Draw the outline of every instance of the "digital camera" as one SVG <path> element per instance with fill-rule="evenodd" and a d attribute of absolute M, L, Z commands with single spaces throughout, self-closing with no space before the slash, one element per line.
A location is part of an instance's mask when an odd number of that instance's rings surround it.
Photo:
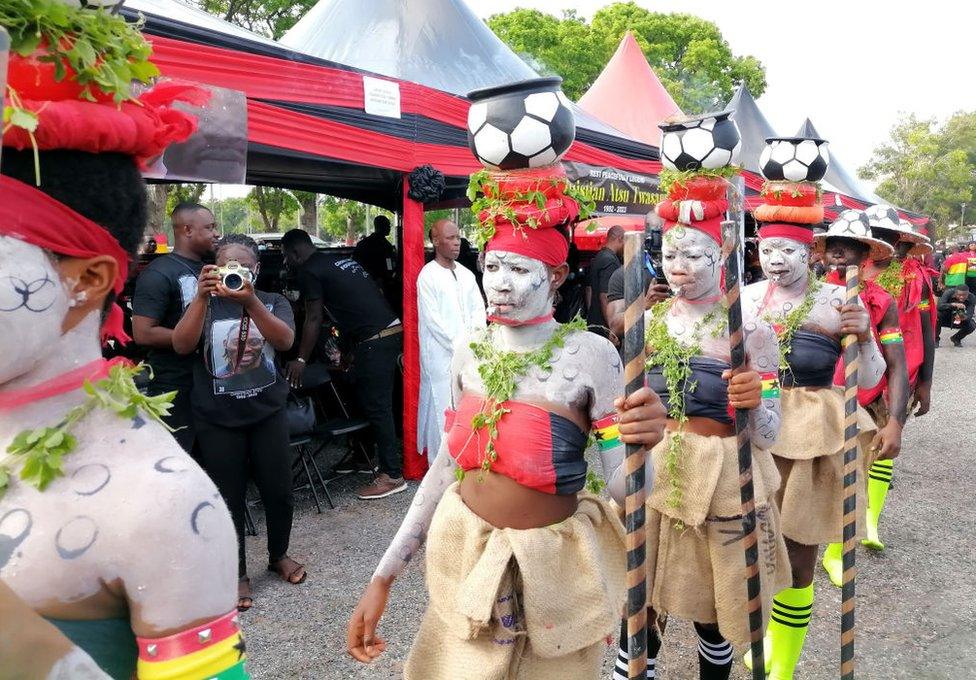
<path fill-rule="evenodd" d="M 237 291 L 243 289 L 246 284 L 253 282 L 253 274 L 251 270 L 243 266 L 238 261 L 230 260 L 224 266 L 219 268 L 218 271 L 223 286 L 230 290 Z"/>

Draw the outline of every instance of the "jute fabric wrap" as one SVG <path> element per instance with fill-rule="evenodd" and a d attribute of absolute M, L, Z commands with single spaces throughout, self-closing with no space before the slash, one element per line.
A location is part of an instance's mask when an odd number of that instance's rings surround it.
<path fill-rule="evenodd" d="M 581 494 L 575 515 L 553 526 L 527 530 L 501 529 L 492 526 L 465 507 L 455 483 L 445 493 L 432 520 L 427 543 L 427 583 L 430 601 L 404 670 L 407 680 L 472 680 L 598 678 L 608 637 L 618 629 L 625 595 L 626 561 L 623 526 L 609 503 L 593 495 Z"/>
<path fill-rule="evenodd" d="M 667 438 L 652 450 L 655 473 L 654 488 L 648 502 L 647 547 L 650 601 L 657 611 L 700 623 L 717 623 L 721 634 L 734 645 L 743 646 L 749 643 L 744 553 L 741 542 L 742 532 L 736 437 L 709 437 L 683 432 L 680 469 L 681 501 L 676 507 L 668 502 L 670 483 L 665 461 Z M 756 449 L 753 454 L 753 471 L 756 503 L 763 621 L 767 620 L 773 595 L 791 583 L 789 559 L 779 528 L 778 512 L 772 500 L 779 482 L 779 476 L 769 452 Z"/>
<path fill-rule="evenodd" d="M 784 388 L 781 395 L 782 425 L 779 437 L 771 450 L 782 480 L 776 499 L 780 511 L 782 532 L 784 536 L 800 544 L 815 545 L 841 541 L 843 525 L 844 412 L 843 393 L 835 388 L 815 389 Z M 872 439 L 878 429 L 868 412 L 859 406 L 857 416 L 862 466 L 859 473 L 863 478 Z M 858 517 L 864 516 L 864 483 L 859 483 L 857 487 Z M 863 527 L 859 522 L 858 535 L 862 535 Z"/>

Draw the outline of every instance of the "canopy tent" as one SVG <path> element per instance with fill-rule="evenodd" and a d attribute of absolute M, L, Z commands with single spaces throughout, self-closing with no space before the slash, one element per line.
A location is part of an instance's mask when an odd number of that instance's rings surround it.
<path fill-rule="evenodd" d="M 401 80 L 415 82 L 441 91 L 463 96 L 473 90 L 539 77 L 537 73 L 517 55 L 474 14 L 463 0 L 413 0 L 409 3 L 386 0 L 321 0 L 281 38 L 281 44 L 301 53 Z M 640 140 L 622 133 L 574 105 L 578 139 L 615 153 L 656 159 L 655 150 L 632 146 Z"/>
<path fill-rule="evenodd" d="M 408 174 L 419 165 L 430 164 L 448 176 L 444 201 L 463 199 L 468 175 L 481 168 L 467 148 L 466 121 L 469 102 L 462 97 L 422 84 L 370 72 L 357 63 L 337 63 L 277 44 L 174 0 L 130 0 L 123 12 L 131 19 L 141 12 L 145 17 L 144 31 L 154 48 L 153 59 L 164 75 L 242 91 L 247 95 L 248 133 L 247 182 L 316 191 L 378 205 L 401 213 L 404 299 L 404 440 L 406 472 L 417 477 L 421 458 L 415 455 L 419 357 L 416 328 L 416 278 L 424 262 L 423 205 L 409 198 Z M 578 122 L 577 139 L 565 157 L 570 161 L 648 174 L 659 172 L 657 149 L 633 140 L 584 114 Z M 399 95 L 399 116 L 366 113 L 366 77 L 378 78 Z M 424 1 L 423 10 L 440 14 L 423 18 L 428 33 L 441 24 L 456 29 L 458 12 L 467 12 L 462 3 Z M 477 40 L 431 33 L 433 43 L 467 49 L 465 59 L 474 59 L 474 46 L 501 42 L 480 23 L 475 27 L 489 35 Z M 360 16 L 362 31 L 356 36 L 369 35 L 369 14 L 359 1 L 349 3 Z M 428 64 L 429 71 L 446 66 L 461 53 L 443 52 L 444 65 Z M 482 63 L 498 61 L 498 52 L 481 51 Z M 473 82 L 458 89 L 466 92 L 485 83 Z M 416 1 L 407 16 L 420 13 Z"/>
<path fill-rule="evenodd" d="M 621 41 L 615 53 L 598 77 L 579 101 L 580 108 L 635 139 L 654 146 L 660 146 L 661 132 L 658 125 L 670 117 L 684 114 L 662 84 L 647 60 L 632 32 L 628 31 Z"/>

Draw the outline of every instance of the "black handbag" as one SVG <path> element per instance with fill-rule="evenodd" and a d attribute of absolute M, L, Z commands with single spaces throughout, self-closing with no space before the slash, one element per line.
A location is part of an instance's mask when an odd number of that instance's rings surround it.
<path fill-rule="evenodd" d="M 292 437 L 309 433 L 314 430 L 316 423 L 316 416 L 313 402 L 311 397 L 302 397 L 290 392 L 287 398 L 285 408 L 289 434 Z"/>

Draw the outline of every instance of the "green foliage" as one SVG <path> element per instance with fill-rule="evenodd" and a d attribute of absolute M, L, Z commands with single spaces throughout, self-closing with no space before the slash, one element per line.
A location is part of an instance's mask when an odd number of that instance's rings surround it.
<path fill-rule="evenodd" d="M 310 9 L 316 4 L 316 0 L 198 0 L 197 4 L 207 12 L 220 16 L 225 20 L 255 32 L 277 40 L 290 28 Z"/>
<path fill-rule="evenodd" d="M 133 379 L 143 370 L 143 366 L 116 365 L 111 368 L 108 376 L 94 384 L 86 382 L 83 389 L 89 397 L 81 404 L 70 410 L 58 425 L 25 430 L 17 434 L 6 450 L 12 456 L 0 465 L 0 498 L 8 487 L 11 476 L 19 468 L 19 478 L 42 491 L 56 478 L 63 475 L 63 458 L 75 450 L 78 441 L 70 431 L 82 419 L 97 408 L 105 409 L 127 419 L 146 416 L 170 429 L 162 419 L 168 415 L 175 392 L 150 397 L 140 393 Z"/>
<path fill-rule="evenodd" d="M 903 275 L 903 263 L 897 259 L 892 259 L 887 268 L 876 277 L 875 282 L 892 296 L 895 300 L 899 300 L 903 292 L 905 283 Z"/>
<path fill-rule="evenodd" d="M 66 77 L 68 67 L 75 72 L 74 80 L 82 87 L 82 97 L 94 101 L 94 91 L 99 90 L 119 102 L 132 98 L 131 87 L 133 82 L 147 83 L 160 72 L 149 60 L 151 48 L 140 32 L 138 24 L 130 24 L 123 18 L 101 9 L 95 10 L 72 7 L 57 0 L 0 0 L 0 23 L 10 34 L 12 51 L 22 56 L 29 56 L 43 43 L 49 53 L 40 59 L 55 65 L 55 78 L 60 81 Z"/>
<path fill-rule="evenodd" d="M 520 9 L 488 18 L 488 26 L 516 52 L 542 73 L 558 74 L 564 78 L 563 89 L 570 98 L 576 100 L 587 90 L 607 63 L 628 29 L 633 32 L 645 55 L 666 88 L 681 108 L 688 114 L 715 110 L 726 105 L 738 81 L 745 81 L 756 97 L 760 96 L 766 88 L 765 70 L 755 57 L 734 55 L 715 23 L 690 15 L 652 12 L 632 2 L 617 2 L 598 10 L 589 25 L 574 12 L 564 12 L 561 18 L 535 10 Z"/>
<path fill-rule="evenodd" d="M 931 217 L 938 233 L 944 237 L 946 224 L 959 220 L 961 203 L 976 199 L 976 112 L 960 112 L 953 115 L 940 127 L 934 119 L 920 119 L 913 115 L 905 116 L 892 128 L 889 141 L 875 149 L 869 162 L 858 171 L 865 178 L 878 181 L 875 193 L 893 204 Z"/>
<path fill-rule="evenodd" d="M 813 308 L 817 295 L 821 289 L 823 284 L 811 271 L 808 275 L 808 283 L 807 290 L 801 304 L 784 315 L 763 314 L 762 318 L 773 327 L 777 335 L 780 356 L 779 367 L 781 371 L 790 371 L 791 369 L 786 357 L 792 349 L 792 341 L 795 335 L 809 315 Z"/>
<path fill-rule="evenodd" d="M 672 508 L 680 507 L 683 493 L 681 479 L 681 450 L 683 425 L 687 422 L 684 394 L 696 390 L 696 383 L 687 381 L 692 376 L 691 359 L 702 355 L 701 340 L 706 329 L 712 337 L 720 337 L 727 330 L 727 320 L 721 313 L 725 312 L 724 305 L 717 306 L 695 325 L 691 333 L 681 342 L 673 338 L 667 326 L 666 318 L 674 302 L 673 298 L 655 304 L 651 309 L 645 329 L 645 342 L 648 350 L 646 368 L 660 367 L 668 392 L 668 417 L 678 423 L 677 429 L 667 434 L 667 447 L 665 453 L 665 468 L 668 474 L 669 488 L 667 503 Z"/>
<path fill-rule="evenodd" d="M 299 203 L 288 189 L 274 187 L 254 186 L 247 198 L 250 205 L 256 209 L 261 218 L 265 232 L 275 233 L 279 231 L 282 219 L 293 215 L 298 211 Z"/>
<path fill-rule="evenodd" d="M 200 203 L 206 189 L 206 185 L 201 183 L 175 183 L 166 185 L 167 194 L 166 207 L 166 213 L 168 216 L 179 203 Z"/>
<path fill-rule="evenodd" d="M 684 184 L 693 179 L 698 178 L 716 178 L 729 179 L 735 176 L 741 170 L 737 167 L 731 166 L 724 166 L 716 169 L 703 168 L 692 171 L 680 171 L 663 168 L 659 177 L 659 191 L 663 194 L 668 194 L 674 184 Z"/>
<path fill-rule="evenodd" d="M 538 349 L 528 352 L 507 351 L 498 349 L 492 326 L 487 329 L 480 341 L 472 342 L 469 346 L 478 362 L 478 371 L 486 391 L 483 409 L 472 418 L 472 427 L 475 432 L 485 428 L 489 434 L 481 470 L 486 473 L 497 458 L 495 443 L 498 434 L 497 427 L 502 417 L 510 411 L 501 405 L 514 396 L 518 383 L 533 366 L 550 373 L 553 351 L 565 345 L 565 339 L 570 333 L 587 331 L 586 322 L 578 317 L 569 323 L 559 325 L 548 340 Z"/>

